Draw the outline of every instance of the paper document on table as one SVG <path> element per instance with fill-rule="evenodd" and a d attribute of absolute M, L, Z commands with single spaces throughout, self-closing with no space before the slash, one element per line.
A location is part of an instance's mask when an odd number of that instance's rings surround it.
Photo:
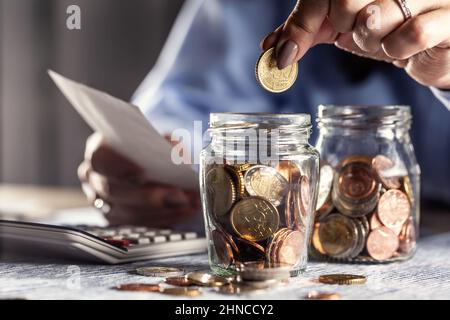
<path fill-rule="evenodd" d="M 142 113 L 138 107 L 107 94 L 66 78 L 50 70 L 49 75 L 77 111 L 91 128 L 102 135 L 108 144 L 119 153 L 127 157 L 143 168 L 151 181 L 191 189 L 198 189 L 198 176 L 191 166 L 186 164 L 176 165 L 171 161 L 171 152 L 172 148 L 169 142 L 156 131 Z"/>

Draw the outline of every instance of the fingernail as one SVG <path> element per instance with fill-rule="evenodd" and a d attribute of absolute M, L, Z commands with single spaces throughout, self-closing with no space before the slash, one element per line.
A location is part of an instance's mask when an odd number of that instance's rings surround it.
<path fill-rule="evenodd" d="M 263 49 L 270 48 L 274 46 L 277 39 L 278 38 L 276 33 L 272 32 L 263 39 L 260 44 L 261 49 Z"/>
<path fill-rule="evenodd" d="M 294 59 L 295 59 L 298 53 L 299 48 L 297 44 L 293 40 L 289 40 L 285 43 L 284 43 L 277 54 L 277 64 L 279 69 L 281 70 L 294 63 Z"/>

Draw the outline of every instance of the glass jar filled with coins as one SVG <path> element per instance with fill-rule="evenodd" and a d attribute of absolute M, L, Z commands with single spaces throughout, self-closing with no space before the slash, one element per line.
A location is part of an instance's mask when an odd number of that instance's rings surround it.
<path fill-rule="evenodd" d="M 243 114 L 219 113 L 210 115 L 210 127 L 211 143 L 201 152 L 200 179 L 203 209 L 209 246 L 209 256 L 211 268 L 216 274 L 227 275 L 245 269 L 276 273 L 278 269 L 288 269 L 293 276 L 298 274 L 305 268 L 308 254 L 308 246 L 313 225 L 313 217 L 316 200 L 319 169 L 319 154 L 308 142 L 311 130 L 311 120 L 309 115 L 301 114 Z"/>
<path fill-rule="evenodd" d="M 414 254 L 418 235 L 419 211 L 420 169 L 417 163 L 409 134 L 412 119 L 409 106 L 319 106 L 317 122 L 320 132 L 316 146 L 321 155 L 320 179 L 313 234 L 311 244 L 311 253 L 314 257 L 340 261 L 373 262 L 387 262 L 408 259 Z"/>

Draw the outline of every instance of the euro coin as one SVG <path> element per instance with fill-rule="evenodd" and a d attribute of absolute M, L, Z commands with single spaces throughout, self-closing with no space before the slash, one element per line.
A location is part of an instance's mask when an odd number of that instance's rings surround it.
<path fill-rule="evenodd" d="M 136 269 L 136 272 L 140 275 L 154 277 L 165 277 L 180 276 L 184 275 L 184 270 L 178 268 L 168 267 L 161 267 L 157 266 L 155 267 L 143 267 Z"/>
<path fill-rule="evenodd" d="M 272 48 L 262 53 L 256 64 L 256 77 L 259 84 L 265 89 L 270 92 L 275 93 L 281 93 L 287 91 L 295 82 L 297 78 L 298 74 L 298 65 L 299 64 L 295 63 L 281 70 L 278 68 L 275 55 L 275 50 L 276 49 Z"/>
<path fill-rule="evenodd" d="M 243 199 L 236 203 L 231 212 L 231 221 L 232 227 L 238 236 L 247 240 L 257 242 L 267 239 L 275 233 L 279 225 L 279 217 L 278 212 L 272 203 L 260 197 L 249 197 Z"/>
<path fill-rule="evenodd" d="M 223 166 L 216 166 L 209 171 L 206 175 L 206 184 L 207 190 L 206 194 L 209 211 L 213 213 L 216 217 L 220 217 L 226 215 L 229 211 L 236 200 L 236 190 L 235 185 L 231 177 Z"/>
<path fill-rule="evenodd" d="M 118 286 L 116 289 L 121 291 L 125 291 L 144 292 L 159 292 L 160 288 L 161 287 L 157 284 L 153 284 L 135 283 L 130 283 L 126 284 L 123 284 Z"/>
<path fill-rule="evenodd" d="M 256 165 L 247 170 L 244 178 L 246 191 L 252 196 L 257 196 L 265 198 L 274 204 L 279 205 L 289 189 L 289 185 L 287 180 L 274 168 L 261 165 Z"/>
<path fill-rule="evenodd" d="M 361 275 L 343 274 L 326 274 L 328 275 L 323 275 L 319 276 L 319 282 L 326 284 L 337 284 L 341 285 L 362 284 L 366 283 L 367 279 L 366 277 Z"/>

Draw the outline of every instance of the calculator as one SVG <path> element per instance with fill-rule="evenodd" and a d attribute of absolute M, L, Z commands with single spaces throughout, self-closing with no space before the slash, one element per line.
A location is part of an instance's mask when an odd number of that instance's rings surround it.
<path fill-rule="evenodd" d="M 36 223 L 0 220 L 0 251 L 19 253 L 38 253 L 48 256 L 69 258 L 79 260 L 113 264 L 125 263 L 158 258 L 171 257 L 205 252 L 207 248 L 207 242 L 205 238 L 201 237 L 195 232 L 180 232 L 167 229 L 159 229 L 135 226 L 101 227 L 79 226 L 61 226 Z"/>

